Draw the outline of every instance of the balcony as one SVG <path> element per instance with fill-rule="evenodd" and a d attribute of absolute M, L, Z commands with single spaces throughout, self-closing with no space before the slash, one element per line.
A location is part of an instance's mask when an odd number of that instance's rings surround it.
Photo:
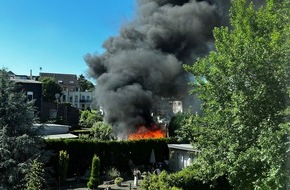
<path fill-rule="evenodd" d="M 82 99 L 81 98 L 80 103 L 91 103 L 92 101 L 93 100 L 88 100 Z"/>

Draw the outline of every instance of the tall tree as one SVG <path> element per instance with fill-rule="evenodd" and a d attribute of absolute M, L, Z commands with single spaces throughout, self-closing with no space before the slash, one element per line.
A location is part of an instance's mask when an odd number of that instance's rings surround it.
<path fill-rule="evenodd" d="M 289 148 L 289 118 L 290 49 L 290 33 L 289 0 L 267 0 L 265 6 L 258 8 L 244 0 L 234 0 L 230 12 L 231 29 L 225 27 L 215 28 L 214 33 L 216 50 L 210 53 L 206 58 L 200 59 L 192 66 L 184 66 L 187 70 L 194 74 L 196 81 L 192 83 L 193 87 L 192 93 L 197 93 L 202 101 L 203 116 L 199 120 L 199 126 L 192 126 L 199 134 L 195 145 L 201 152 L 197 162 L 203 179 L 212 180 L 216 179 L 220 176 L 226 176 L 235 189 L 289 189 L 289 163 L 290 157 L 288 152 Z"/>
<path fill-rule="evenodd" d="M 50 77 L 41 77 L 40 81 L 42 82 L 42 97 L 43 101 L 52 102 L 56 101 L 56 97 L 55 96 L 56 94 L 60 94 L 62 93 L 62 89 L 61 87 L 54 78 Z"/>
<path fill-rule="evenodd" d="M 89 91 L 93 91 L 94 89 L 94 84 L 86 79 L 84 75 L 81 74 L 78 78 L 78 80 L 80 87 L 81 91 L 87 91 L 85 90 Z"/>
<path fill-rule="evenodd" d="M 15 83 L 10 80 L 7 71 L 2 69 L 0 72 L 0 189 L 18 189 L 22 185 L 23 179 L 30 166 L 30 164 L 40 153 L 40 139 L 37 135 L 36 131 L 33 128 L 34 115 L 33 102 L 27 100 L 27 98 L 24 93 L 20 92 Z"/>

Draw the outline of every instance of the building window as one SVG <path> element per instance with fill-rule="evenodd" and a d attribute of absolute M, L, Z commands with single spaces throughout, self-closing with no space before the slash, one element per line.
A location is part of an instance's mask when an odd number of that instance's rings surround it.
<path fill-rule="evenodd" d="M 61 101 L 66 102 L 66 95 L 63 95 L 62 98 L 63 100 Z"/>
<path fill-rule="evenodd" d="M 27 93 L 27 97 L 28 101 L 32 101 L 33 99 L 33 92 L 29 91 Z"/>
<path fill-rule="evenodd" d="M 82 96 L 82 100 L 85 100 L 85 96 L 83 94 Z"/>
<path fill-rule="evenodd" d="M 90 96 L 87 96 L 87 100 L 89 101 L 90 100 Z"/>
<path fill-rule="evenodd" d="M 69 101 L 72 102 L 72 96 L 70 96 Z"/>

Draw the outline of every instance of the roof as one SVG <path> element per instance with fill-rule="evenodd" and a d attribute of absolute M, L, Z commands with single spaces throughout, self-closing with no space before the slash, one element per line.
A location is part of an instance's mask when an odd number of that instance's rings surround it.
<path fill-rule="evenodd" d="M 10 79 L 13 81 L 17 83 L 22 83 L 37 84 L 43 84 L 41 82 L 33 80 L 30 80 L 26 79 L 28 80 L 24 79 Z"/>
<path fill-rule="evenodd" d="M 59 84 L 60 86 L 65 87 L 71 90 L 74 90 L 75 87 L 79 87 L 79 84 L 77 79 L 77 75 L 73 74 L 69 74 L 53 73 L 40 73 L 40 77 L 51 77 L 55 79 Z"/>
<path fill-rule="evenodd" d="M 169 149 L 175 149 L 194 152 L 199 152 L 198 150 L 194 149 L 192 145 L 190 144 L 168 144 Z"/>
<path fill-rule="evenodd" d="M 60 139 L 73 138 L 77 138 L 79 137 L 70 133 L 65 133 L 67 134 L 62 134 L 48 135 L 42 137 L 45 139 Z"/>

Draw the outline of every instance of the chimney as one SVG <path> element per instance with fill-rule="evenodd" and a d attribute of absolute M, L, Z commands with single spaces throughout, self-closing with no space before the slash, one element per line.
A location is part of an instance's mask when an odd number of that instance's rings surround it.
<path fill-rule="evenodd" d="M 30 70 L 30 80 L 32 80 L 32 70 Z"/>

